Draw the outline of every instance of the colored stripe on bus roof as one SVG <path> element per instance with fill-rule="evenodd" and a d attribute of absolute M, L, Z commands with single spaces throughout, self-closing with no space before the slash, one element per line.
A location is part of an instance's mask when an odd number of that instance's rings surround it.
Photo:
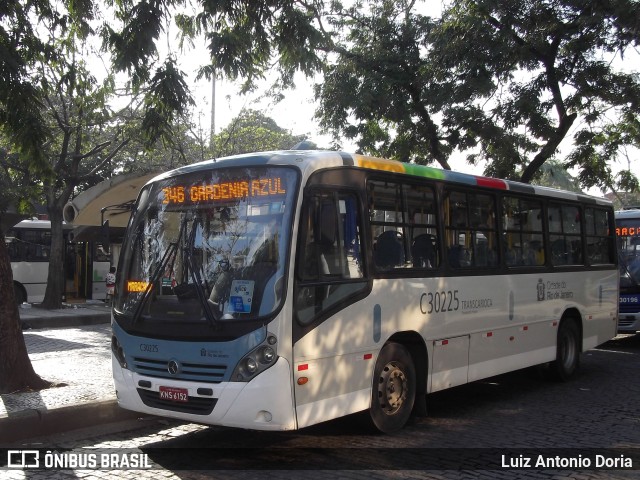
<path fill-rule="evenodd" d="M 454 182 L 474 186 L 478 186 L 504 190 L 508 189 L 507 184 L 504 180 L 487 177 L 477 176 L 467 174 L 448 170 L 443 170 L 431 167 L 415 164 L 405 163 L 392 160 L 356 155 L 355 157 L 356 163 L 359 167 L 406 174 L 434 179 Z"/>
<path fill-rule="evenodd" d="M 507 190 L 507 185 L 505 181 L 501 179 L 499 179 L 488 177 L 484 177 L 476 176 L 477 185 L 480 186 L 492 188 L 496 189 Z"/>
<path fill-rule="evenodd" d="M 376 170 L 388 171 L 398 173 L 405 173 L 405 169 L 402 163 L 395 161 L 383 159 L 376 158 L 374 157 L 356 156 L 357 165 L 363 168 L 375 169 Z"/>
<path fill-rule="evenodd" d="M 521 193 L 534 194 L 536 193 L 534 186 L 528 184 L 518 183 L 520 182 L 507 181 L 509 191 Z"/>

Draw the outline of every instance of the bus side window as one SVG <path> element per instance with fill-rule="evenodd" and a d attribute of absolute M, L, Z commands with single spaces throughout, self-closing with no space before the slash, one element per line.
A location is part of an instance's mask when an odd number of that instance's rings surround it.
<path fill-rule="evenodd" d="M 548 210 L 550 237 L 553 265 L 558 266 L 583 264 L 584 260 L 582 250 L 580 210 L 577 206 L 552 204 Z"/>
<path fill-rule="evenodd" d="M 503 241 L 504 262 L 508 267 L 531 266 L 541 266 L 545 264 L 545 247 L 542 223 L 542 205 L 540 201 L 533 199 L 526 199 L 505 195 L 502 199 L 502 210 L 503 214 L 502 223 L 504 232 Z"/>
<path fill-rule="evenodd" d="M 610 264 L 615 262 L 613 243 L 613 238 L 609 235 L 610 229 L 610 218 L 607 210 L 592 208 L 585 208 L 585 222 L 587 246 L 587 253 L 589 264 Z"/>
<path fill-rule="evenodd" d="M 308 198 L 303 206 L 300 229 L 298 262 L 296 279 L 297 283 L 295 308 L 298 322 L 304 325 L 311 323 L 319 314 L 338 305 L 349 297 L 361 291 L 366 284 L 361 256 L 361 224 L 355 196 L 350 194 L 327 193 L 318 194 Z"/>
<path fill-rule="evenodd" d="M 447 247 L 447 258 L 449 266 L 453 268 L 491 268 L 497 266 L 498 261 L 497 246 L 497 233 L 495 217 L 495 198 L 490 195 L 451 190 L 447 192 L 444 200 L 445 222 L 445 231 Z"/>

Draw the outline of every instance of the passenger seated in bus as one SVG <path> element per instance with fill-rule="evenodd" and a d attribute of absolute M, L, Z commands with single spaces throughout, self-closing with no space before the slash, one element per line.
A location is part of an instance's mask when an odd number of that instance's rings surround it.
<path fill-rule="evenodd" d="M 376 248 L 374 254 L 374 260 L 376 265 L 379 269 L 386 270 L 393 269 L 394 267 L 403 266 L 405 260 L 404 253 L 404 249 L 401 238 L 401 234 L 394 230 L 387 230 L 378 236 L 376 244 Z"/>
<path fill-rule="evenodd" d="M 413 267 L 418 268 L 436 268 L 437 248 L 436 236 L 429 234 L 421 234 L 416 236 L 411 245 L 411 251 Z"/>
<path fill-rule="evenodd" d="M 454 268 L 461 268 L 468 265 L 466 258 L 466 254 L 464 248 L 460 245 L 454 245 L 449 248 L 448 253 L 448 261 L 450 266 Z"/>

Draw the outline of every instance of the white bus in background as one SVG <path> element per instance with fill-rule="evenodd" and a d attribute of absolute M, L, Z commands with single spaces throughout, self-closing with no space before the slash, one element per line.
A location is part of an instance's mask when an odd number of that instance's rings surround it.
<path fill-rule="evenodd" d="M 49 220 L 28 219 L 18 223 L 6 231 L 5 242 L 11 262 L 15 297 L 17 302 L 39 303 L 43 301 L 46 289 L 51 251 L 51 225 Z M 101 299 L 106 298 L 105 278 L 110 266 L 110 258 L 99 245 L 93 242 L 83 242 L 79 244 L 71 244 L 73 226 L 63 224 L 65 243 L 63 264 L 65 265 L 65 292 L 78 297 L 80 283 L 86 283 L 83 297 Z M 88 286 L 92 284 L 92 291 Z"/>
<path fill-rule="evenodd" d="M 6 232 L 5 240 L 11 263 L 16 301 L 20 303 L 27 302 L 41 302 L 44 298 L 46 289 L 49 265 L 51 238 L 51 232 L 50 221 L 30 219 L 21 221 Z"/>
<path fill-rule="evenodd" d="M 616 212 L 616 232 L 618 240 L 618 246 L 620 269 L 620 297 L 618 330 L 622 333 L 634 333 L 640 330 L 640 208 L 631 208 Z"/>
<path fill-rule="evenodd" d="M 339 152 L 288 151 L 250 154 L 191 165 L 158 176 L 142 188 L 130 220 L 120 258 L 112 322 L 113 374 L 119 404 L 126 409 L 202 423 L 265 430 L 293 430 L 364 410 L 375 427 L 386 433 L 401 428 L 412 413 L 424 414 L 427 394 L 524 367 L 544 364 L 551 375 L 565 381 L 578 369 L 580 353 L 605 342 L 617 334 L 618 274 L 613 204 L 604 199 L 517 183 Z"/>

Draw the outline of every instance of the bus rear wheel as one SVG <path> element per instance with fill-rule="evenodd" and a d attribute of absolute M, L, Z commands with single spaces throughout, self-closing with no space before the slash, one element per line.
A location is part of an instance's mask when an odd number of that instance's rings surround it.
<path fill-rule="evenodd" d="M 557 345 L 556 360 L 551 363 L 551 372 L 554 379 L 562 381 L 567 381 L 574 375 L 579 366 L 580 346 L 580 338 L 579 329 L 574 319 L 567 317 L 560 325 L 557 336 Z"/>
<path fill-rule="evenodd" d="M 400 429 L 405 425 L 409 418 L 415 401 L 416 389 L 416 373 L 411 355 L 403 345 L 396 343 L 388 343 L 382 349 L 375 365 L 370 413 L 371 420 L 375 428 L 384 433 L 391 433 Z"/>

